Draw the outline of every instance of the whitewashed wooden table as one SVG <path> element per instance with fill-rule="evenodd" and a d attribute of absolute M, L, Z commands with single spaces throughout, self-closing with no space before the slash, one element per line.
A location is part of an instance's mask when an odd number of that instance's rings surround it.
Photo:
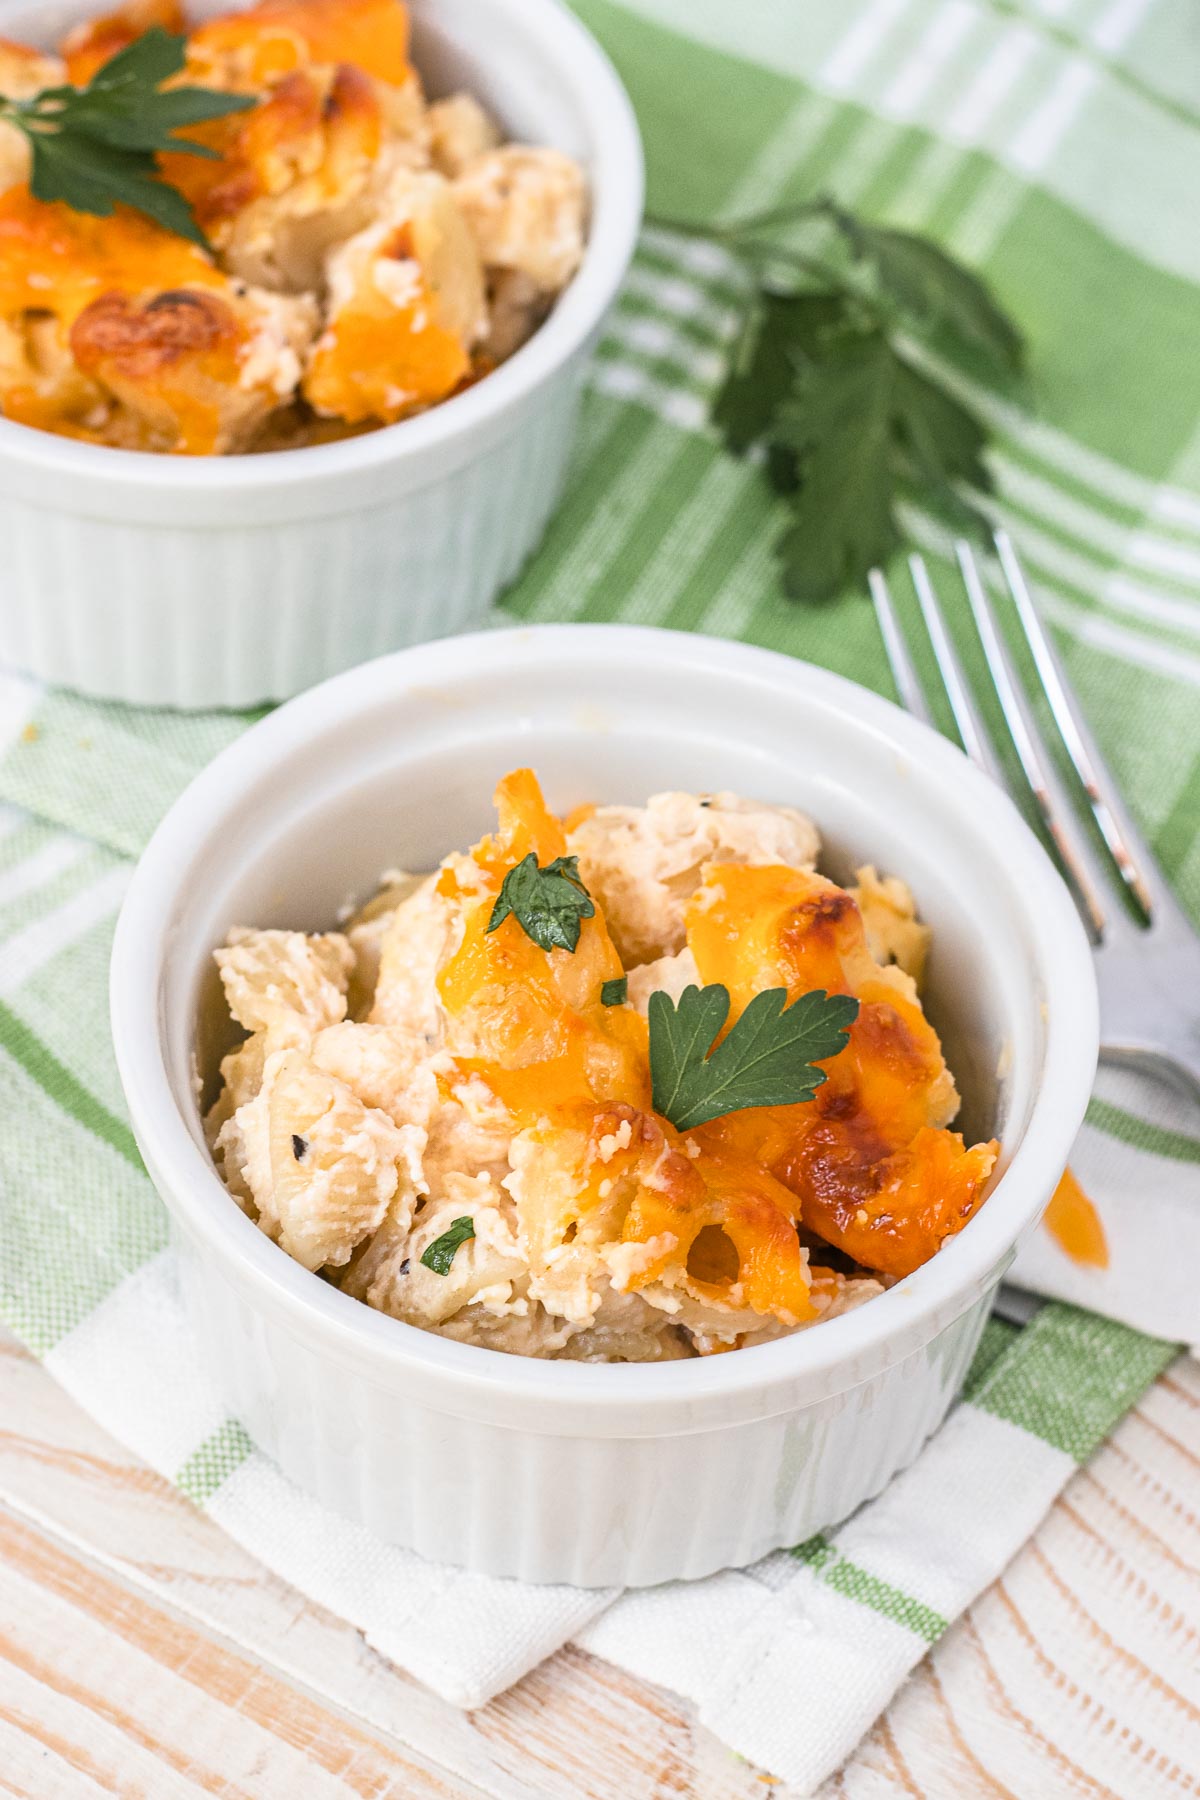
<path fill-rule="evenodd" d="M 212 1794 L 246 1800 L 416 1800 L 457 1795 L 474 1800 L 758 1800 L 790 1791 L 732 1755 L 673 1699 L 582 1653 L 565 1650 L 488 1707 L 464 1716 L 383 1662 L 346 1626 L 270 1574 L 85 1416 L 12 1340 L 0 1335 L 0 1794 L 43 1800 L 105 1795 L 163 1800 Z M 1072 1483 L 1032 1544 L 928 1657 L 827 1793 L 843 1800 L 1061 1800 L 1147 1800 L 1200 1793 L 1200 1364 L 1179 1360 Z"/>

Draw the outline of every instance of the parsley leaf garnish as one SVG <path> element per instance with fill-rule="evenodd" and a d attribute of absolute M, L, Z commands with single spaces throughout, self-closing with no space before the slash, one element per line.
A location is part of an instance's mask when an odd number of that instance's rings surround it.
<path fill-rule="evenodd" d="M 601 987 L 601 1002 L 606 1007 L 625 1004 L 627 1000 L 628 981 L 626 975 L 604 981 Z"/>
<path fill-rule="evenodd" d="M 444 1277 L 449 1274 L 457 1250 L 465 1242 L 475 1237 L 474 1219 L 469 1215 L 463 1215 L 452 1222 L 448 1229 L 429 1245 L 420 1258 L 421 1263 L 437 1275 Z"/>
<path fill-rule="evenodd" d="M 978 535 L 989 523 L 977 503 L 994 485 L 984 460 L 988 433 L 927 350 L 945 351 L 987 375 L 1010 379 L 1022 369 L 1022 336 L 979 277 L 921 235 L 867 224 L 825 197 L 716 227 L 659 221 L 672 229 L 717 238 L 745 261 L 754 279 L 728 375 L 713 404 L 713 419 L 730 453 L 762 450 L 766 479 L 785 502 L 788 520 L 778 543 L 784 590 L 792 598 L 817 601 L 863 585 L 870 567 L 885 561 L 902 542 L 901 504 L 914 501 L 948 518 L 957 531 Z"/>
<path fill-rule="evenodd" d="M 870 266 L 880 290 L 906 311 L 914 322 L 946 329 L 962 343 L 979 349 L 996 364 L 1018 370 L 1023 362 L 1024 347 L 1020 332 L 996 302 L 983 281 L 934 242 L 918 234 L 865 224 L 838 207 L 831 216 L 856 259 Z"/>
<path fill-rule="evenodd" d="M 711 1049 L 729 1014 L 730 994 L 723 984 L 686 988 L 675 1006 L 664 992 L 655 992 L 649 1000 L 649 1045 L 654 1109 L 681 1131 L 688 1131 L 718 1116 L 751 1107 L 798 1104 L 810 1100 L 827 1075 L 812 1064 L 835 1057 L 846 1045 L 848 1028 L 858 1015 L 859 1003 L 854 997 L 817 990 L 802 995 L 788 1007 L 786 988 L 769 989 L 757 994 L 716 1049 Z"/>
<path fill-rule="evenodd" d="M 578 943 L 582 920 L 594 916 L 595 906 L 579 874 L 577 855 L 558 857 L 542 869 L 539 864 L 533 851 L 506 873 L 486 929 L 490 935 L 512 914 L 530 939 L 546 952 L 557 947 L 574 952 Z"/>
<path fill-rule="evenodd" d="M 41 201 L 63 201 L 78 211 L 108 217 L 119 202 L 205 249 L 210 247 L 183 195 L 159 176 L 155 154 L 170 150 L 214 159 L 220 155 L 214 148 L 174 134 L 182 128 L 254 107 L 258 98 L 186 85 L 161 91 L 161 84 L 184 68 L 186 37 L 154 26 L 103 64 L 84 88 L 56 85 L 24 99 L 0 98 L 0 116 L 22 131 L 31 145 L 30 192 Z"/>

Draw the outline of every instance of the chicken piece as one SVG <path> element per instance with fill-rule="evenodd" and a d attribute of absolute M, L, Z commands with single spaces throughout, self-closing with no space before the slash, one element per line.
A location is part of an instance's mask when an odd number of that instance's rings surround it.
<path fill-rule="evenodd" d="M 438 172 L 452 179 L 462 174 L 471 163 L 497 146 L 500 140 L 496 124 L 472 95 L 460 93 L 431 104 L 428 113 L 431 158 L 433 166 Z"/>
<path fill-rule="evenodd" d="M 377 893 L 345 921 L 343 928 L 354 952 L 355 960 L 348 992 L 348 1015 L 352 1020 L 365 1021 L 370 1014 L 378 980 L 383 947 L 397 907 L 419 889 L 426 878 L 391 870 Z"/>
<path fill-rule="evenodd" d="M 819 839 L 811 821 L 792 809 L 756 803 L 727 793 L 701 796 L 667 792 L 651 798 L 645 807 L 604 806 L 585 812 L 569 830 L 569 847 L 579 858 L 580 871 L 586 885 L 603 909 L 610 931 L 627 969 L 681 950 L 685 939 L 684 906 L 699 885 L 703 865 L 720 863 L 781 864 L 800 869 L 812 868 L 819 851 Z"/>
<path fill-rule="evenodd" d="M 457 1078 L 451 1060 L 447 1056 L 444 1068 L 433 1065 L 442 1090 L 448 1090 L 448 1099 L 435 1089 L 434 1103 L 421 1122 L 426 1124 L 428 1139 L 422 1167 L 433 1201 L 445 1194 L 447 1181 L 455 1172 L 487 1173 L 498 1182 L 508 1174 L 513 1125 L 509 1111 L 480 1077 Z M 417 1083 L 408 1096 L 414 1099 Z"/>
<path fill-rule="evenodd" d="M 228 1116 L 255 1097 L 261 1089 L 266 1059 L 274 1050 L 301 1046 L 307 1038 L 307 1030 L 297 1031 L 293 1039 L 289 1034 L 286 1021 L 282 1017 L 278 1023 L 254 1032 L 220 1061 L 220 1074 L 224 1085 L 219 1099 L 209 1116 L 216 1114 L 223 1104 Z"/>
<path fill-rule="evenodd" d="M 66 67 L 60 59 L 0 37 L 0 95 L 14 99 L 29 98 L 44 88 L 59 85 L 66 79 Z M 30 164 L 30 149 L 25 135 L 9 122 L 0 121 L 0 193 L 28 179 Z"/>
<path fill-rule="evenodd" d="M 185 28 L 183 8 L 178 0 L 128 0 L 127 4 L 107 15 L 82 21 L 66 34 L 60 47 L 66 66 L 67 79 L 76 87 L 85 86 L 105 63 L 152 27 L 158 27 L 174 34 L 182 33 Z"/>
<path fill-rule="evenodd" d="M 427 152 L 422 96 L 415 75 L 399 86 L 385 83 L 348 64 L 304 65 L 276 78 L 257 107 L 196 126 L 189 135 L 219 153 L 217 161 L 174 152 L 159 158 L 163 176 L 184 194 L 230 273 L 256 285 L 288 292 L 304 292 L 321 287 L 327 250 L 363 228 L 375 215 L 380 192 L 397 166 L 425 163 Z M 200 78 L 189 61 L 189 79 Z"/>
<path fill-rule="evenodd" d="M 549 148 L 504 145 L 473 161 L 453 183 L 454 197 L 470 227 L 486 268 L 515 270 L 527 275 L 545 294 L 557 295 L 577 269 L 584 253 L 585 189 L 581 167 L 562 153 Z"/>
<path fill-rule="evenodd" d="M 872 865 L 866 865 L 856 870 L 857 884 L 848 890 L 858 903 L 871 954 L 878 963 L 895 963 L 920 987 L 931 936 L 930 929 L 918 920 L 913 896 L 906 884 L 897 877 L 880 878 Z"/>
<path fill-rule="evenodd" d="M 0 120 L 0 194 L 27 181 L 30 169 L 30 147 L 23 133 L 6 120 Z"/>
<path fill-rule="evenodd" d="M 529 1308 L 523 1296 L 525 1266 L 511 1216 L 511 1203 L 487 1175 L 459 1174 L 449 1177 L 442 1199 L 425 1203 L 408 1233 L 401 1232 L 391 1218 L 380 1235 L 384 1242 L 370 1245 L 346 1286 L 380 1310 L 418 1325 L 438 1326 L 470 1304 L 501 1316 L 517 1307 L 523 1315 Z M 472 1219 L 473 1235 L 459 1244 L 447 1273 L 439 1274 L 420 1259 L 455 1223 L 466 1216 Z"/>
<path fill-rule="evenodd" d="M 526 274 L 517 270 L 498 269 L 488 272 L 487 293 L 488 328 L 479 348 L 479 356 L 489 364 L 498 364 L 508 359 L 530 338 L 549 313 L 553 297 L 544 291 Z"/>
<path fill-rule="evenodd" d="M 516 1296 L 511 1307 L 498 1312 L 476 1303 L 465 1306 L 435 1329 L 439 1335 L 508 1354 L 550 1359 L 565 1353 L 565 1347 L 580 1335 L 580 1329 L 567 1321 L 554 1318 L 540 1306 Z M 516 1310 L 521 1304 L 527 1309 L 522 1313 Z"/>
<path fill-rule="evenodd" d="M 61 84 L 66 77 L 66 67 L 61 58 L 0 36 L 0 93 L 9 98 L 28 98 L 46 87 Z"/>
<path fill-rule="evenodd" d="M 394 178 L 380 219 L 330 254 L 327 264 L 329 303 L 326 327 L 314 349 L 303 384 L 304 395 L 317 412 L 355 422 L 369 418 L 388 423 L 448 396 L 470 372 L 471 350 L 484 330 L 485 310 L 482 269 L 469 231 L 450 197 L 449 185 L 437 174 L 400 171 Z"/>
<path fill-rule="evenodd" d="M 392 1026 L 345 1021 L 326 1027 L 313 1038 L 311 1056 L 316 1065 L 348 1086 L 366 1105 L 386 1113 L 399 1123 L 407 1122 L 409 1110 L 404 1103 L 415 1073 L 431 1052 L 424 1035 Z"/>
<path fill-rule="evenodd" d="M 190 37 L 188 51 L 190 77 L 206 85 L 251 90 L 308 64 L 351 64 L 375 79 L 402 87 L 412 79 L 408 55 L 408 18 L 400 0 L 258 0 L 257 4 L 206 20 Z"/>
<path fill-rule="evenodd" d="M 810 1297 L 820 1320 L 827 1320 L 851 1311 L 885 1291 L 884 1284 L 871 1277 L 848 1275 L 822 1265 L 811 1265 L 810 1270 Z"/>
<path fill-rule="evenodd" d="M 553 1352 L 564 1359 L 594 1363 L 631 1362 L 656 1362 L 691 1359 L 695 1354 L 691 1341 L 672 1318 L 654 1315 L 639 1296 L 623 1296 L 611 1292 L 602 1299 L 595 1326 L 574 1331 L 567 1341 Z M 624 1302 L 625 1316 L 612 1316 L 615 1302 Z"/>
<path fill-rule="evenodd" d="M 316 330 L 316 309 L 311 299 L 270 294 L 232 284 L 223 295 L 204 289 L 178 288 L 139 299 L 123 293 L 104 294 L 81 313 L 70 330 L 71 349 L 80 372 L 103 387 L 139 425 L 140 448 L 186 454 L 224 453 L 245 448 L 271 413 L 292 396 L 299 382 L 303 356 Z"/>
<path fill-rule="evenodd" d="M 311 1035 L 339 1022 L 345 1017 L 346 989 L 353 958 L 347 939 L 336 933 L 309 936 L 295 931 L 234 929 L 225 946 L 213 952 L 232 1017 L 250 1032 L 267 1031 L 295 1017 Z"/>
<path fill-rule="evenodd" d="M 442 1015 L 436 985 L 436 974 L 450 951 L 461 928 L 461 904 L 439 891 L 437 876 L 430 876 L 411 894 L 402 899 L 392 911 L 380 947 L 379 962 L 369 1019 L 372 1023 L 396 1026 L 424 1035 L 432 1042 L 441 1041 Z"/>
<path fill-rule="evenodd" d="M 810 1288 L 811 1318 L 801 1322 L 805 1329 L 854 1310 L 883 1292 L 883 1284 L 870 1276 L 847 1275 L 822 1267 L 810 1267 Z M 687 1327 L 697 1355 L 713 1355 L 724 1350 L 742 1350 L 748 1345 L 762 1345 L 786 1336 L 795 1328 L 771 1318 L 759 1319 L 748 1329 L 741 1319 L 719 1318 L 707 1323 L 689 1323 Z"/>
<path fill-rule="evenodd" d="M 676 1006 L 686 988 L 702 985 L 695 959 L 690 949 L 686 947 L 674 955 L 667 956 L 631 969 L 627 977 L 627 999 L 629 1004 L 643 1016 L 648 1016 L 650 997 L 656 992 L 664 992 Z"/>
<path fill-rule="evenodd" d="M 314 1018 L 337 1012 L 336 982 L 341 969 L 332 968 L 330 982 L 319 969 L 312 980 L 298 967 L 295 980 L 286 975 L 268 991 L 261 986 L 262 962 L 257 969 L 228 970 L 239 1006 L 272 1022 L 256 1030 L 220 1062 L 221 1091 L 203 1120 L 206 1137 L 222 1175 L 249 1211 L 258 1214 L 246 1169 L 250 1152 L 243 1130 L 244 1121 L 236 1117 L 262 1090 L 268 1057 L 286 1050 L 304 1051 L 318 1070 L 337 1079 L 367 1107 L 387 1114 L 398 1124 L 423 1125 L 435 1102 L 436 1085 L 427 1099 L 421 1089 L 412 1090 L 412 1074 L 425 1048 L 412 1046 L 405 1033 L 341 1021 L 313 1031 Z M 320 952 L 322 939 L 306 940 Z"/>

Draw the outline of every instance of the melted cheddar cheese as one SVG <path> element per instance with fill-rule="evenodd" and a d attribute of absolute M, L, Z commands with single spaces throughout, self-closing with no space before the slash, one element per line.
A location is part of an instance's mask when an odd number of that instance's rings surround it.
<path fill-rule="evenodd" d="M 640 1108 L 650 1104 L 645 1023 L 628 1008 L 602 1005 L 601 984 L 622 974 L 622 966 L 600 913 L 582 920 L 577 950 L 544 950 L 532 941 L 511 914 L 492 932 L 488 925 L 504 874 L 532 851 L 543 866 L 566 853 L 566 838 L 560 822 L 548 812 L 533 772 L 526 769 L 509 774 L 497 789 L 499 833 L 482 841 L 473 854 L 472 885 L 464 891 L 461 875 L 448 868 L 441 878 L 444 893 L 469 895 L 463 914 L 461 943 L 438 975 L 438 991 L 452 1025 L 450 1040 L 463 1070 L 480 1075 L 521 1125 L 535 1125 L 549 1110 L 621 1102 Z"/>
<path fill-rule="evenodd" d="M 384 82 L 400 85 L 410 77 L 408 20 L 405 9 L 394 0 L 260 0 L 254 5 L 205 22 L 190 35 L 189 62 L 206 85 L 235 85 L 251 90 L 309 64 L 348 64 Z"/>
<path fill-rule="evenodd" d="M 39 202 L 22 185 L 0 195 L 0 313 L 7 317 L 28 311 L 50 310 L 70 324 L 96 296 L 108 292 L 155 292 L 183 286 L 221 291 L 227 283 L 202 250 L 126 209 L 118 209 L 110 219 L 77 212 L 63 204 Z"/>
<path fill-rule="evenodd" d="M 103 65 L 147 30 L 156 26 L 176 35 L 186 28 L 181 0 L 128 0 L 128 4 L 116 12 L 85 21 L 68 32 L 62 43 L 62 52 L 68 81 L 75 86 L 85 86 Z"/>

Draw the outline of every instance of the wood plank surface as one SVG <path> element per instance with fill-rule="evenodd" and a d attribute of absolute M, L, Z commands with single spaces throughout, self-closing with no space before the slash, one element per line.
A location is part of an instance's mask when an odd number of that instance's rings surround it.
<path fill-rule="evenodd" d="M 381 1660 L 352 1629 L 281 1582 L 87 1418 L 11 1339 L 0 1339 L 0 1793 L 55 1800 L 104 1794 L 163 1800 L 211 1794 L 257 1800 L 428 1800 L 449 1795 L 471 1800 L 745 1800 L 792 1796 L 697 1726 L 687 1705 L 581 1652 L 567 1648 L 487 1707 L 465 1716 Z M 1069 1488 L 1031 1545 L 930 1654 L 826 1794 L 828 1800 L 995 1800 L 1148 1800 L 1200 1793 L 1200 1366 L 1184 1359 L 1170 1370 Z"/>

